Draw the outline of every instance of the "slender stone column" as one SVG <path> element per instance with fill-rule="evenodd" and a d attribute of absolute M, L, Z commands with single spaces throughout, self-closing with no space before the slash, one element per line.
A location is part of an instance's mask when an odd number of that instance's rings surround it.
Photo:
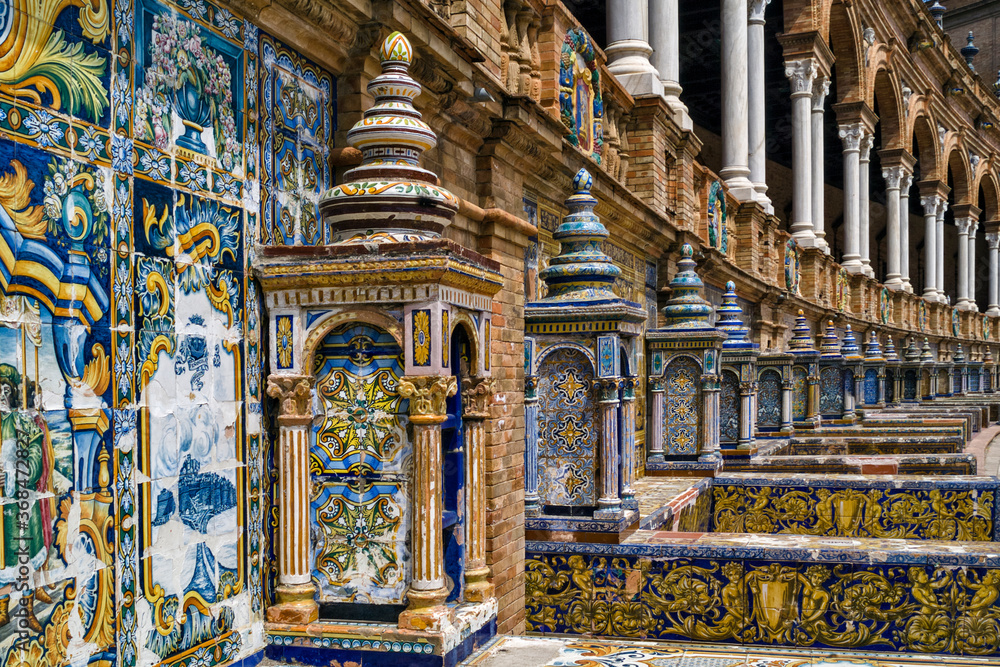
<path fill-rule="evenodd" d="M 938 295 L 938 300 L 943 303 L 947 301 L 944 288 L 944 217 L 949 205 L 947 200 L 942 199 L 937 208 L 936 233 L 936 242 L 935 246 L 937 254 L 937 258 L 935 262 L 936 274 L 936 284 Z"/>
<path fill-rule="evenodd" d="M 600 394 L 599 402 L 601 427 L 600 482 L 598 504 L 598 509 L 594 516 L 616 514 L 622 510 L 619 494 L 618 417 L 619 400 L 618 391 L 623 381 L 617 378 L 606 378 L 594 381 Z"/>
<path fill-rule="evenodd" d="M 650 414 L 647 431 L 650 435 L 650 448 L 648 460 L 654 463 L 664 463 L 664 451 L 663 432 L 665 401 L 665 377 L 649 377 L 648 382 L 648 387 L 652 397 Z"/>
<path fill-rule="evenodd" d="M 652 50 L 647 40 L 648 17 L 647 10 L 647 0 L 610 0 L 606 9 L 608 46 L 605 50 L 608 60 L 608 68 L 631 95 L 663 95 L 663 88 L 659 74 L 649 60 Z"/>
<path fill-rule="evenodd" d="M 682 88 L 679 82 L 679 19 L 678 0 L 649 0 L 649 26 L 650 44 L 652 48 L 651 64 L 658 71 L 665 99 L 672 109 L 681 109 L 686 113 L 687 109 L 680 99 Z"/>
<path fill-rule="evenodd" d="M 830 84 L 829 78 L 825 76 L 819 76 L 815 81 L 813 86 L 811 120 L 811 147 L 812 167 L 811 172 L 812 194 L 812 223 L 818 246 L 829 255 L 829 245 L 825 238 L 825 199 L 824 195 L 825 181 L 824 158 L 824 107 Z"/>
<path fill-rule="evenodd" d="M 740 201 L 754 200 L 755 191 L 749 177 L 748 96 L 747 41 L 747 19 L 748 13 L 747 0 L 722 0 L 721 11 L 721 57 L 722 143 L 722 165 L 720 175 L 729 187 L 730 193 Z"/>
<path fill-rule="evenodd" d="M 412 577 L 408 594 L 409 608 L 399 616 L 399 628 L 423 630 L 438 630 L 451 613 L 444 605 L 448 593 L 445 583 L 442 534 L 443 487 L 441 425 L 446 419 L 446 399 L 457 392 L 457 378 L 453 376 L 403 376 L 398 385 L 399 396 L 409 400 L 409 420 L 413 430 L 412 524 L 411 541 L 412 563 Z"/>
<path fill-rule="evenodd" d="M 853 401 L 856 409 L 857 404 L 861 404 L 864 405 L 863 399 L 864 395 L 863 383 L 864 381 L 863 368 L 858 368 L 853 377 L 854 379 L 854 394 Z"/>
<path fill-rule="evenodd" d="M 278 510 L 279 516 L 278 549 L 278 584 L 276 588 L 276 604 L 267 609 L 269 622 L 306 624 L 318 619 L 318 605 L 315 599 L 316 590 L 311 578 L 309 441 L 308 432 L 312 422 L 311 391 L 314 379 L 310 376 L 291 375 L 287 376 L 271 375 L 267 382 L 267 395 L 279 400 L 279 440 L 278 444 L 279 478 Z"/>
<path fill-rule="evenodd" d="M 819 426 L 822 420 L 819 408 L 819 382 L 818 365 L 814 364 L 810 364 L 810 373 L 807 377 L 807 399 L 806 416 L 805 421 Z"/>
<path fill-rule="evenodd" d="M 863 272 L 870 277 L 874 277 L 874 271 L 870 265 L 870 154 L 874 138 L 872 134 L 866 130 L 860 149 L 859 179 L 860 245 L 861 262 L 863 266 Z"/>
<path fill-rule="evenodd" d="M 940 202 L 940 197 L 935 195 L 921 197 L 921 204 L 924 210 L 925 226 L 925 285 L 923 298 L 933 301 L 938 301 L 940 297 L 937 287 L 937 272 L 936 268 L 937 256 L 936 246 L 937 234 L 937 213 Z"/>
<path fill-rule="evenodd" d="M 1000 270 L 1000 266 L 998 266 L 998 258 L 1000 258 L 1000 235 L 997 231 L 993 231 L 986 234 L 986 238 L 989 250 L 989 303 L 986 315 L 993 317 L 1000 317 L 1000 297 L 998 297 L 998 270 Z"/>
<path fill-rule="evenodd" d="M 886 378 L 885 369 L 883 368 L 877 370 L 877 408 L 884 408 L 886 401 Z"/>
<path fill-rule="evenodd" d="M 750 449 L 754 442 L 754 436 L 755 412 L 754 407 L 755 383 L 751 382 L 740 382 L 740 409 L 739 424 L 738 449 Z"/>
<path fill-rule="evenodd" d="M 749 130 L 749 159 L 750 177 L 757 195 L 757 199 L 768 212 L 774 212 L 770 200 L 766 195 L 766 149 L 765 114 L 766 105 L 765 54 L 765 10 L 771 0 L 749 0 L 749 13 L 747 47 L 749 110 L 748 114 Z"/>
<path fill-rule="evenodd" d="M 887 228 L 888 261 L 885 285 L 894 290 L 900 290 L 903 286 L 901 268 L 900 195 L 900 183 L 904 175 L 902 166 L 892 166 L 883 169 L 882 174 L 886 184 L 886 194 L 887 202 L 886 206 Z"/>
<path fill-rule="evenodd" d="M 699 452 L 699 459 L 704 461 L 719 457 L 720 441 L 720 433 L 719 426 L 720 420 L 719 401 L 720 395 L 719 376 L 715 374 L 701 374 L 703 409 L 701 418 L 702 446 Z"/>
<path fill-rule="evenodd" d="M 968 296 L 969 284 L 969 233 L 973 223 L 972 218 L 965 217 L 954 219 L 958 233 L 957 297 L 956 307 L 962 310 L 969 310 L 969 300 Z"/>
<path fill-rule="evenodd" d="M 859 189 L 860 147 L 864 134 L 863 124 L 858 123 L 839 126 L 839 135 L 843 143 L 844 181 L 844 249 L 842 260 L 843 267 L 852 273 L 860 273 L 864 269 L 860 259 L 860 200 Z"/>
<path fill-rule="evenodd" d="M 793 400 L 792 391 L 793 387 L 791 381 L 786 381 L 782 383 L 781 425 L 781 432 L 786 434 L 794 432 L 792 416 L 792 408 Z"/>
<path fill-rule="evenodd" d="M 537 394 L 538 378 L 534 376 L 526 376 L 525 381 L 525 395 L 524 399 L 525 411 L 525 460 L 524 464 L 525 476 L 525 516 L 534 517 L 540 515 L 540 505 L 538 493 L 538 398 Z"/>
<path fill-rule="evenodd" d="M 621 466 L 621 500 L 623 509 L 638 509 L 638 502 L 635 496 L 635 491 L 634 487 L 636 474 L 635 455 L 635 392 L 636 382 L 635 378 L 624 378 L 622 382 L 621 403 L 620 416 L 621 414 L 620 432 L 621 450 L 620 454 Z"/>
<path fill-rule="evenodd" d="M 853 422 L 856 418 L 856 392 L 854 382 L 852 382 L 849 389 L 845 391 L 843 396 L 844 404 L 844 410 L 843 417 L 845 420 Z M 855 378 L 852 370 L 852 380 Z"/>
<path fill-rule="evenodd" d="M 482 602 L 494 596 L 494 586 L 489 582 L 490 570 L 486 561 L 486 522 L 485 445 L 485 422 L 489 417 L 489 406 L 493 400 L 495 381 L 491 378 L 463 378 L 462 385 L 462 394 L 465 461 L 465 497 L 466 559 L 464 573 L 465 581 L 464 600 L 474 602 Z"/>
<path fill-rule="evenodd" d="M 968 282 L 967 287 L 968 309 L 973 312 L 978 312 L 978 306 L 976 302 L 976 255 L 975 251 L 976 243 L 976 236 L 979 225 L 978 221 L 973 217 L 969 230 L 968 249 Z"/>
<path fill-rule="evenodd" d="M 817 242 L 812 220 L 812 124 L 811 116 L 812 112 L 813 86 L 817 73 L 817 68 L 813 59 L 804 59 L 785 62 L 785 73 L 791 85 L 792 111 L 792 196 L 791 230 L 792 235 L 802 247 L 814 247 Z"/>
<path fill-rule="evenodd" d="M 910 224 L 909 211 L 909 199 L 913 178 L 912 170 L 905 168 L 900 184 L 900 241 L 902 282 L 904 291 L 910 293 L 914 291 L 910 281 L 910 251 L 909 228 Z"/>

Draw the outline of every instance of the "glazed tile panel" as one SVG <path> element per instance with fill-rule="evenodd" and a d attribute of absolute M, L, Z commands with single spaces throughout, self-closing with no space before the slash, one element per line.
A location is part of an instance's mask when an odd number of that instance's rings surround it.
<path fill-rule="evenodd" d="M 399 395 L 397 387 L 403 372 L 401 348 L 390 334 L 373 326 L 349 324 L 330 332 L 318 347 L 314 360 L 317 399 L 324 418 L 312 431 L 310 467 L 315 493 L 311 500 L 314 565 L 313 578 L 324 602 L 399 603 L 404 600 L 406 575 L 409 564 L 409 511 L 406 503 L 412 451 L 406 432 L 408 402 Z"/>
<path fill-rule="evenodd" d="M 782 384 L 780 375 L 777 371 L 769 369 L 762 372 L 759 377 L 757 424 L 760 427 L 778 428 L 781 424 L 781 398 Z"/>
<path fill-rule="evenodd" d="M 889 540 L 856 541 L 847 549 L 826 543 L 781 545 L 775 540 L 763 548 L 732 541 L 703 545 L 659 540 L 651 533 L 642 536 L 645 545 L 562 545 L 528 541 L 526 560 L 526 627 L 529 632 L 579 634 L 639 639 L 684 640 L 741 644 L 935 653 L 958 655 L 997 655 L 1000 650 L 1000 568 L 949 563 L 949 555 L 931 548 L 915 553 L 897 550 L 902 543 Z M 868 559 L 868 552 L 874 548 L 888 554 L 884 563 Z M 995 553 L 975 556 L 1000 565 Z"/>
<path fill-rule="evenodd" d="M 670 361 L 665 370 L 666 404 L 664 430 L 664 439 L 667 455 L 697 455 L 699 451 L 699 427 L 700 421 L 699 412 L 701 392 L 699 387 L 700 383 L 700 368 L 697 362 L 686 356 L 680 356 Z"/>
<path fill-rule="evenodd" d="M 876 482 L 864 480 L 817 479 L 804 483 L 793 480 L 735 479 L 716 479 L 713 488 L 712 531 L 722 533 L 778 533 L 803 535 L 972 541 L 991 541 L 996 528 L 995 520 L 997 481 L 958 481 L 916 482 L 899 479 Z"/>
<path fill-rule="evenodd" d="M 729 443 L 735 443 L 739 440 L 740 386 L 739 376 L 731 370 L 724 370 L 722 374 L 720 401 L 720 431 L 721 441 Z"/>
<path fill-rule="evenodd" d="M 798 421 L 805 420 L 807 413 L 807 372 L 805 368 L 800 366 L 794 366 L 792 372 L 792 416 L 793 420 Z"/>
<path fill-rule="evenodd" d="M 843 410 L 844 385 L 839 367 L 828 366 L 821 369 L 820 374 L 820 414 L 840 417 Z"/>
<path fill-rule="evenodd" d="M 596 481 L 597 477 L 599 428 L 593 396 L 593 368 L 587 356 L 579 350 L 571 348 L 560 348 L 549 353 L 539 365 L 539 389 L 539 494 L 543 504 L 565 506 L 594 506 L 597 501 Z"/>
<path fill-rule="evenodd" d="M 264 645 L 251 626 L 261 623 L 271 576 L 265 507 L 272 492 L 268 442 L 262 433 L 259 295 L 246 270 L 261 227 L 283 231 L 284 208 L 298 212 L 287 230 L 318 229 L 305 203 L 327 183 L 325 160 L 333 127 L 333 79 L 267 37 L 275 56 L 271 69 L 285 67 L 265 109 L 260 109 L 262 39 L 256 26 L 205 0 L 95 0 L 81 4 L 41 0 L 7 6 L 0 16 L 5 52 L 0 79 L 0 394 L 0 431 L 26 445 L 35 472 L 23 481 L 31 499 L 26 518 L 32 571 L 20 584 L 13 570 L 16 505 L 5 504 L 0 557 L 0 664 L 119 666 L 164 664 L 206 667 L 248 655 Z M 258 117 L 270 119 L 269 132 L 292 128 L 298 143 L 261 172 Z M 277 188 L 289 206 L 258 209 L 259 190 L 280 178 Z M 14 651 L 18 607 L 27 610 L 28 631 Z M 13 593 L 14 585 L 28 589 L 25 598 Z"/>

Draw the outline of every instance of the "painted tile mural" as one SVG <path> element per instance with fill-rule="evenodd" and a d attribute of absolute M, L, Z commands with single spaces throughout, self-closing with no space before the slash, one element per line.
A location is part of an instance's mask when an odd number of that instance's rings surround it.
<path fill-rule="evenodd" d="M 264 563 L 268 545 L 264 508 L 272 491 L 268 441 L 262 435 L 259 295 L 246 270 L 259 227 L 304 238 L 318 228 L 310 202 L 329 181 L 328 154 L 334 123 L 334 79 L 240 18 L 204 0 L 94 0 L 84 3 L 40 0 L 0 11 L 3 56 L 0 78 L 0 308 L 0 427 L 4 449 L 0 486 L 3 507 L 0 546 L 0 665 L 212 665 L 250 654 L 263 646 L 260 630 L 268 578 L 248 563 Z M 259 118 L 296 139 L 293 147 L 279 148 L 261 165 Z M 281 205 L 259 208 L 261 182 Z M 30 474 L 20 475 L 15 456 L 25 456 Z M 12 502 L 19 492 L 28 496 L 27 509 Z M 268 107 L 258 108 L 266 87 Z"/>
<path fill-rule="evenodd" d="M 757 424 L 761 427 L 779 427 L 781 423 L 781 398 L 782 384 L 780 374 L 772 369 L 767 369 L 760 374 L 759 378 Z"/>
<path fill-rule="evenodd" d="M 599 433 L 595 403 L 593 399 L 593 366 L 590 360 L 582 351 L 572 348 L 561 348 L 550 352 L 539 365 L 539 472 L 539 493 L 543 504 L 565 506 L 592 506 L 597 504 L 597 477 Z"/>
<path fill-rule="evenodd" d="M 310 469 L 318 492 L 312 499 L 313 523 L 314 580 L 318 583 L 321 600 L 328 602 L 399 603 L 404 602 L 406 575 L 409 564 L 409 509 L 403 499 L 407 495 L 412 448 L 406 434 L 408 402 L 400 396 L 396 387 L 403 372 L 402 351 L 390 333 L 367 325 L 347 325 L 328 334 L 318 348 L 314 362 L 318 399 L 325 418 L 313 428 Z"/>

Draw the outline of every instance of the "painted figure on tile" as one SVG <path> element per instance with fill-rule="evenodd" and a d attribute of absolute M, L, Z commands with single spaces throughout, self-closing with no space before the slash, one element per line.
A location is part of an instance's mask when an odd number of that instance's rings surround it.
<path fill-rule="evenodd" d="M 719 249 L 724 255 L 727 251 L 728 243 L 727 214 L 726 212 L 725 195 L 722 185 L 719 181 L 713 181 L 710 188 L 708 198 L 708 223 L 709 243 L 711 247 Z"/>
<path fill-rule="evenodd" d="M 560 113 L 561 119 L 567 131 L 566 139 L 600 162 L 603 146 L 603 106 L 600 73 L 596 59 L 596 51 L 587 34 L 579 28 L 573 28 L 567 33 L 561 48 L 559 85 Z"/>
<path fill-rule="evenodd" d="M 785 285 L 786 289 L 792 294 L 799 295 L 800 267 L 800 263 L 798 245 L 795 239 L 790 239 L 786 242 L 785 249 L 784 269 Z"/>
<path fill-rule="evenodd" d="M 780 374 L 774 369 L 765 369 L 759 377 L 757 424 L 760 426 L 777 427 L 781 426 L 781 399 L 782 383 Z"/>
<path fill-rule="evenodd" d="M 848 271 L 842 267 L 838 273 L 837 277 L 836 294 L 836 307 L 839 312 L 844 312 L 850 308 L 850 287 L 848 277 Z"/>

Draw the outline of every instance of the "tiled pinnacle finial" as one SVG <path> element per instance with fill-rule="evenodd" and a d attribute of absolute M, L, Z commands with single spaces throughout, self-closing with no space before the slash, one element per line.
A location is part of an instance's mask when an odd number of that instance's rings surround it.
<path fill-rule="evenodd" d="M 877 333 L 871 329 L 867 343 L 865 345 L 865 359 L 880 360 L 884 358 L 882 352 Z"/>
<path fill-rule="evenodd" d="M 954 362 L 965 362 L 966 358 L 963 349 L 962 344 L 958 342 L 956 351 L 954 355 Z"/>
<path fill-rule="evenodd" d="M 994 357 L 993 359 L 991 348 L 987 346 L 983 360 L 984 364 L 994 364 Z"/>
<path fill-rule="evenodd" d="M 887 361 L 899 361 L 899 357 L 894 345 L 892 337 L 888 336 L 886 341 L 885 352 L 884 356 Z"/>
<path fill-rule="evenodd" d="M 824 332 L 821 336 L 819 349 L 823 358 L 838 358 L 841 356 L 839 346 L 839 341 L 836 333 L 836 329 L 832 320 L 828 320 L 827 325 Z"/>
<path fill-rule="evenodd" d="M 909 343 L 904 355 L 905 361 L 916 361 L 920 360 L 920 351 L 917 346 L 916 339 L 914 336 L 910 336 Z"/>
<path fill-rule="evenodd" d="M 678 271 L 669 284 L 673 295 L 663 310 L 666 322 L 665 329 L 681 329 L 688 330 L 711 329 L 708 318 L 712 312 L 712 306 L 700 295 L 704 284 L 695 270 L 696 264 L 693 258 L 693 249 L 690 244 L 684 243 L 681 252 L 682 257 L 678 263 Z"/>
<path fill-rule="evenodd" d="M 443 229 L 450 224 L 458 208 L 459 201 L 452 193 L 436 185 L 437 176 L 419 166 L 419 156 L 436 145 L 436 135 L 413 106 L 413 99 L 421 92 L 421 86 L 408 74 L 414 53 L 411 45 L 404 35 L 394 31 L 383 43 L 380 51 L 382 73 L 371 80 L 367 89 L 376 102 L 347 133 L 347 144 L 362 151 L 362 164 L 344 173 L 344 182 L 329 189 L 321 198 L 320 209 L 334 242 L 378 243 L 412 241 L 438 237 Z"/>
<path fill-rule="evenodd" d="M 716 328 L 726 332 L 729 338 L 723 343 L 723 350 L 751 349 L 755 346 L 748 338 L 749 327 L 744 326 L 740 317 L 743 309 L 738 305 L 734 282 L 729 280 L 726 284 L 726 290 L 722 298 L 722 303 L 716 310 L 718 317 Z"/>
<path fill-rule="evenodd" d="M 860 349 L 858 345 L 850 324 L 848 324 L 843 337 L 841 347 L 841 352 L 842 356 L 848 359 L 856 359 L 861 357 Z"/>
<path fill-rule="evenodd" d="M 553 238 L 561 243 L 560 253 L 549 261 L 549 266 L 539 274 L 549 288 L 544 301 L 573 301 L 592 302 L 617 298 L 611 288 L 621 271 L 602 250 L 602 241 L 610 235 L 593 210 L 598 201 L 590 192 L 593 181 L 591 174 L 583 168 L 574 177 L 573 185 L 575 192 L 564 201 L 570 212 L 553 233 Z"/>
<path fill-rule="evenodd" d="M 812 344 L 810 328 L 802 309 L 797 312 L 796 323 L 793 329 L 793 335 L 789 342 L 789 350 L 794 353 L 803 353 L 812 354 L 816 352 Z"/>
<path fill-rule="evenodd" d="M 969 31 L 967 38 L 967 45 L 960 50 L 960 52 L 971 70 L 975 71 L 974 62 L 975 56 L 980 52 L 979 48 L 974 45 L 974 35 L 973 31 Z"/>
<path fill-rule="evenodd" d="M 920 361 L 925 362 L 935 362 L 936 360 L 933 354 L 929 343 L 929 339 L 925 336 L 921 350 L 920 357 Z"/>

